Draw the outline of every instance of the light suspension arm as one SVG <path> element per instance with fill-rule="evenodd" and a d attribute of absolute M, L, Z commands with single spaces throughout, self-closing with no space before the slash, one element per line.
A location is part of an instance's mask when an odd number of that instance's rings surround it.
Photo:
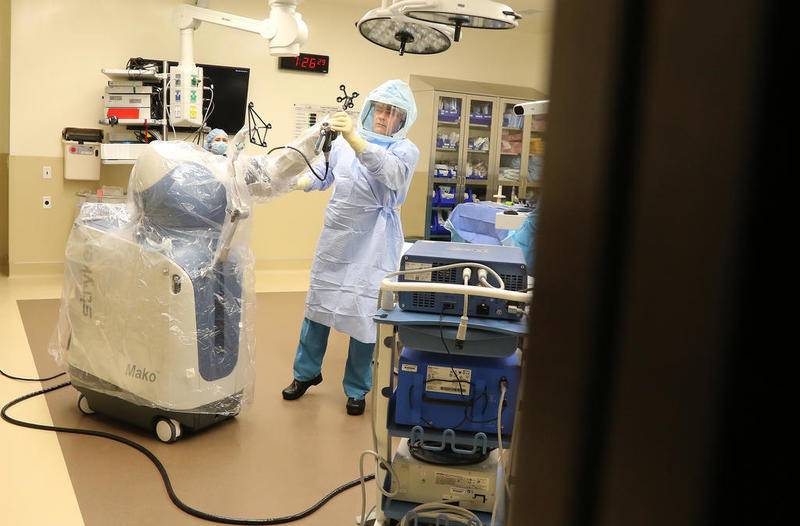
<path fill-rule="evenodd" d="M 181 62 L 187 64 L 193 64 L 193 55 L 191 38 L 193 31 L 198 28 L 201 22 L 206 22 L 258 34 L 270 42 L 270 55 L 281 57 L 286 56 L 298 56 L 301 47 L 308 39 L 308 29 L 300 14 L 295 11 L 299 0 L 270 0 L 270 15 L 268 19 L 258 20 L 191 5 L 180 5 L 175 12 L 175 23 L 182 33 L 181 54 Z"/>

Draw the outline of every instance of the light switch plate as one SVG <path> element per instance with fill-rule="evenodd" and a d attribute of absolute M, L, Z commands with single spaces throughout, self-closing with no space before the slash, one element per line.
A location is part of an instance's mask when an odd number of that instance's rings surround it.
<path fill-rule="evenodd" d="M 43 168 L 42 175 L 43 179 L 52 179 L 52 168 L 49 166 L 44 166 Z"/>

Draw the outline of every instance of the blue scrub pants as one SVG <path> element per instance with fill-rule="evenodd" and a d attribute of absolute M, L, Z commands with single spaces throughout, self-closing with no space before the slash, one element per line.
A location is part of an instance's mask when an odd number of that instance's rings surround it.
<path fill-rule="evenodd" d="M 305 318 L 302 324 L 300 338 L 296 353 L 293 370 L 294 378 L 299 381 L 309 381 L 321 373 L 322 363 L 326 350 L 330 328 L 321 324 Z M 363 343 L 351 337 L 349 343 L 349 349 L 343 383 L 344 391 L 347 396 L 358 400 L 363 399 L 372 387 L 372 360 L 375 343 Z"/>

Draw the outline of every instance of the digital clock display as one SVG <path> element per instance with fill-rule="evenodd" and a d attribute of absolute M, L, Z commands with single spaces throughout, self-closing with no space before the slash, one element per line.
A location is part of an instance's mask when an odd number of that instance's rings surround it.
<path fill-rule="evenodd" d="M 329 73 L 330 57 L 325 55 L 308 54 L 302 53 L 296 57 L 281 57 L 279 60 L 279 68 L 284 69 L 300 71 L 306 71 L 320 73 Z"/>

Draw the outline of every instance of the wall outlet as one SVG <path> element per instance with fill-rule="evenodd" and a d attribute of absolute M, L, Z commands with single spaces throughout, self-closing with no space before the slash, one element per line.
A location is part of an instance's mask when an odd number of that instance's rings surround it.
<path fill-rule="evenodd" d="M 43 168 L 42 175 L 43 179 L 52 179 L 52 168 L 49 166 L 44 166 Z"/>
<path fill-rule="evenodd" d="M 52 208 L 52 200 L 51 196 L 43 196 L 42 199 L 42 204 L 43 208 L 48 209 Z"/>

